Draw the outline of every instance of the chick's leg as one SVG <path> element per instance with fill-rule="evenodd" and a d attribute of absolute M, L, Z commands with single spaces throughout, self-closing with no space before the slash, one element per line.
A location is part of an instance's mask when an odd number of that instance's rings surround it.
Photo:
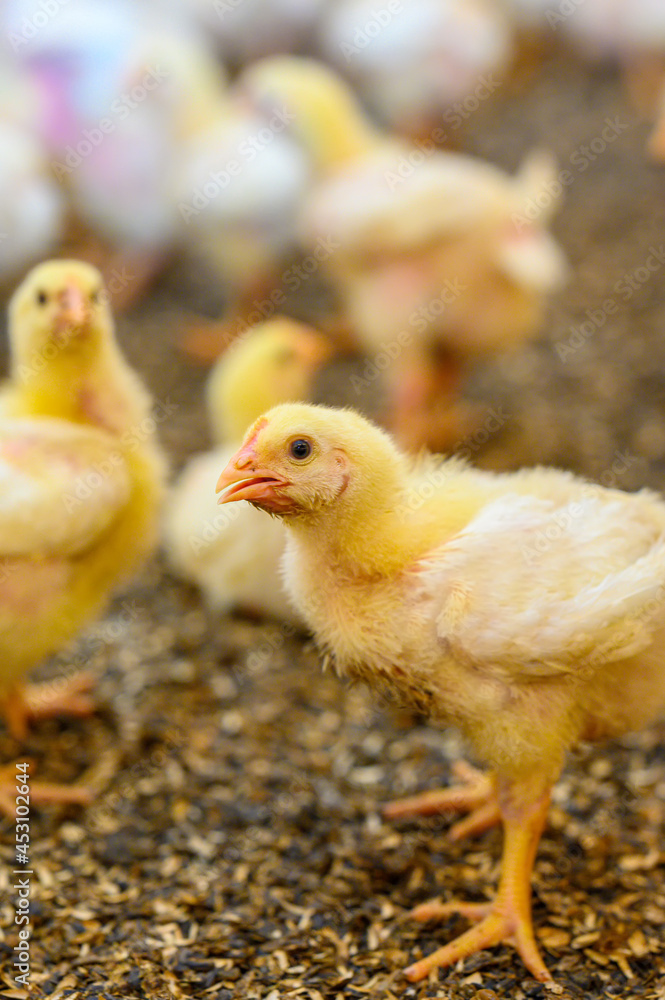
<path fill-rule="evenodd" d="M 42 718 L 49 718 L 60 715 L 85 716 L 94 713 L 96 705 L 88 693 L 94 684 L 94 678 L 86 672 L 80 672 L 70 678 L 56 678 L 45 683 L 14 686 L 6 697 L 3 707 L 9 731 L 15 739 L 24 739 L 30 722 Z"/>
<path fill-rule="evenodd" d="M 239 290 L 223 318 L 216 320 L 194 315 L 187 317 L 179 340 L 180 350 L 193 362 L 204 366 L 213 364 L 237 338 L 262 320 L 273 315 L 278 311 L 269 297 L 278 283 L 276 275 L 268 272 L 256 278 L 247 288 Z"/>
<path fill-rule="evenodd" d="M 408 818 L 419 816 L 429 816 L 448 813 L 470 813 L 466 818 L 452 825 L 448 836 L 454 840 L 477 835 L 501 822 L 501 815 L 497 795 L 495 775 L 482 773 L 464 761 L 458 761 L 453 766 L 453 770 L 460 784 L 447 789 L 431 791 L 389 803 L 382 812 L 387 819 Z"/>
<path fill-rule="evenodd" d="M 520 795 L 518 783 L 498 783 L 497 787 L 505 838 L 500 881 L 496 897 L 491 904 L 467 904 L 454 902 L 447 904 L 429 903 L 417 908 L 413 914 L 418 920 L 442 919 L 453 913 L 460 913 L 470 919 L 479 921 L 476 925 L 458 938 L 406 969 L 404 974 L 413 982 L 421 981 L 435 968 L 450 966 L 476 952 L 504 941 L 513 943 L 527 968 L 536 979 L 542 982 L 551 981 L 551 977 L 539 954 L 532 927 L 530 880 L 538 844 L 543 830 L 550 798 L 549 789 L 534 799 Z"/>
<path fill-rule="evenodd" d="M 24 803 L 26 795 L 30 804 L 67 804 L 88 805 L 92 800 L 92 795 L 89 789 L 81 785 L 74 785 L 68 786 L 55 783 L 26 781 L 24 772 L 17 770 L 17 764 L 0 766 L 0 812 L 4 814 L 11 820 L 16 819 L 18 806 Z M 20 788 L 25 788 L 26 784 L 29 791 L 19 799 Z"/>

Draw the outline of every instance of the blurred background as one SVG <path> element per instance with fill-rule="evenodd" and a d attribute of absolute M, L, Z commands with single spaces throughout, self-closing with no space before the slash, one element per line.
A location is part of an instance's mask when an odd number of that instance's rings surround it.
<path fill-rule="evenodd" d="M 219 436 L 204 404 L 209 367 L 261 320 L 289 315 L 322 331 L 328 345 L 308 393 L 316 401 L 353 405 L 387 424 L 407 447 L 453 449 L 488 469 L 550 463 L 624 489 L 665 488 L 665 7 L 659 0 L 28 0 L 0 0 L 0 297 L 5 302 L 33 264 L 49 256 L 82 257 L 103 270 L 123 349 L 155 396 L 154 418 L 176 471 Z M 215 612 L 160 559 L 59 664 L 83 663 L 97 672 L 109 712 L 93 719 L 46 726 L 29 739 L 42 778 L 86 778 L 100 789 L 98 802 L 87 814 L 37 816 L 34 826 L 41 883 L 34 970 L 42 995 L 111 983 L 111 996 L 320 997 L 368 995 L 473 997 L 483 983 L 500 996 L 545 996 L 504 950 L 492 959 L 490 980 L 452 972 L 449 992 L 399 985 L 395 972 L 416 945 L 430 951 L 431 934 L 410 926 L 391 938 L 398 909 L 468 877 L 478 889 L 490 884 L 497 843 L 491 834 L 473 854 L 446 842 L 444 825 L 386 831 L 375 812 L 385 797 L 441 781 L 458 744 L 319 674 L 317 658 L 293 624 Z M 662 726 L 595 756 L 580 750 L 564 778 L 539 863 L 537 893 L 567 928 L 549 927 L 548 962 L 572 996 L 657 996 L 657 947 L 643 925 L 661 934 L 665 919 L 661 851 L 654 833 L 664 821 Z M 597 934 L 589 956 L 568 931 Z M 231 376 L 251 396 L 252 366 Z M 10 982 L 10 956 L 1 952 L 1 970 Z"/>
<path fill-rule="evenodd" d="M 542 246 L 519 251 L 532 261 L 515 261 L 515 242 L 501 249 L 503 270 L 539 305 L 511 329 L 497 321 L 525 304 L 503 296 L 485 273 L 472 276 L 472 304 L 442 328 L 429 317 L 427 337 L 464 368 L 463 391 L 483 404 L 437 439 L 413 429 L 413 444 L 448 447 L 480 430 L 486 441 L 468 440 L 474 454 L 510 445 L 505 462 L 548 460 L 595 474 L 609 466 L 617 441 L 661 468 L 665 445 L 660 416 L 660 260 L 652 255 L 662 236 L 663 203 L 665 10 L 649 0 L 558 0 L 391 0 L 319 0 L 108 3 L 103 0 L 3 2 L 0 136 L 0 285 L 6 298 L 32 263 L 49 255 L 83 256 L 102 267 L 130 356 L 158 394 L 174 394 L 180 411 L 163 429 L 175 453 L 198 446 L 205 431 L 192 412 L 203 378 L 201 369 L 253 322 L 283 312 L 329 329 L 346 366 L 325 380 L 321 398 L 352 403 L 380 416 L 386 392 L 393 430 L 401 418 L 394 385 L 423 358 L 402 359 L 386 373 L 373 366 L 381 344 L 410 322 L 461 269 L 455 238 L 495 239 L 485 223 L 503 198 L 506 212 L 498 224 L 522 237 L 525 224 L 549 228 L 568 267 L 547 260 L 528 273 Z M 352 89 L 358 112 L 394 158 L 379 172 L 337 145 L 357 110 L 319 108 L 306 79 L 282 85 L 279 64 L 261 80 L 266 58 L 282 52 L 324 61 Z M 525 180 L 519 205 L 502 175 L 480 176 L 489 163 L 513 175 L 534 154 L 550 154 L 549 168 Z M 409 254 L 415 270 L 430 266 L 432 239 L 454 247 L 429 286 L 405 271 Z M 487 401 L 511 413 L 494 431 L 482 432 Z M 489 312 L 494 323 L 488 347 L 471 344 Z M 384 186 L 383 203 L 362 211 L 368 189 Z M 479 248 L 466 242 L 462 273 L 473 271 Z M 445 393 L 443 377 L 432 377 L 420 395 Z M 403 238 L 403 218 L 417 219 L 420 233 Z M 472 206 L 466 222 L 451 218 L 450 207 Z M 343 242 L 340 255 L 324 249 L 332 234 Z M 474 158 L 440 162 L 439 150 Z M 366 262 L 390 254 L 392 269 Z M 312 111 L 321 123 L 318 135 L 306 122 Z M 445 215 L 437 231 L 421 220 Z M 627 482 L 636 483 L 650 474 L 643 466 Z M 347 186 L 330 184 L 334 174 L 343 173 Z M 372 288 L 359 273 L 374 268 Z"/>

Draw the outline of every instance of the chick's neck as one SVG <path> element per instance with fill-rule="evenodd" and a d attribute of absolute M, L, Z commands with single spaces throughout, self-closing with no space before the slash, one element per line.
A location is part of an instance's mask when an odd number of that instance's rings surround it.
<path fill-rule="evenodd" d="M 315 559 L 337 569 L 347 578 L 387 577 L 398 573 L 424 553 L 431 546 L 431 526 L 426 518 L 414 519 L 403 517 L 403 488 L 396 479 L 394 483 L 378 491 L 370 487 L 357 491 L 353 498 L 312 515 L 285 519 L 299 549 L 312 553 Z"/>
<path fill-rule="evenodd" d="M 36 365 L 33 359 L 28 365 L 18 358 L 12 366 L 14 387 L 18 402 L 17 408 L 26 415 L 57 418 L 98 427 L 113 434 L 120 434 L 128 431 L 147 414 L 149 407 L 141 386 L 113 343 L 95 343 L 87 350 L 69 352 L 65 350 L 42 366 Z"/>
<path fill-rule="evenodd" d="M 374 151 L 381 140 L 380 134 L 366 121 L 361 111 L 350 96 L 335 93 L 325 94 L 315 88 L 311 92 L 304 88 L 288 96 L 287 106 L 294 116 L 292 128 L 312 157 L 316 168 L 320 173 L 327 174 Z"/>

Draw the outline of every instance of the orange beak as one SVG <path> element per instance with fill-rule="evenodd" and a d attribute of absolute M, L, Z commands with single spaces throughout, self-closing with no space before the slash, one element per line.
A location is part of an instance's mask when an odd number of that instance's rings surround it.
<path fill-rule="evenodd" d="M 90 308 L 87 298 L 78 286 L 72 282 L 63 289 L 59 296 L 59 309 L 56 319 L 57 326 L 61 330 L 82 328 L 90 321 Z"/>
<path fill-rule="evenodd" d="M 258 468 L 252 443 L 247 443 L 233 456 L 221 474 L 216 487 L 216 492 L 227 491 L 217 500 L 220 504 L 242 500 L 247 500 L 272 513 L 285 513 L 293 508 L 292 500 L 278 491 L 289 485 L 287 481 L 267 469 Z"/>

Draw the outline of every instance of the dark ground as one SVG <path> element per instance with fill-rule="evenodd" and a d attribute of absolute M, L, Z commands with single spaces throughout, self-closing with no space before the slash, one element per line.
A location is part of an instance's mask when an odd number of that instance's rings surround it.
<path fill-rule="evenodd" d="M 505 945 L 417 987 L 407 985 L 399 970 L 464 928 L 462 920 L 442 927 L 417 927 L 406 918 L 409 907 L 431 896 L 485 898 L 495 885 L 501 837 L 495 832 L 459 846 L 446 841 L 446 821 L 387 824 L 378 809 L 389 798 L 443 783 L 460 748 L 454 735 L 436 732 L 321 673 L 315 651 L 277 626 L 207 618 L 194 591 L 172 580 L 156 561 L 131 590 L 48 671 L 84 662 L 99 676 L 100 714 L 88 720 L 41 725 L 21 748 L 0 732 L 0 759 L 31 758 L 40 779 L 90 781 L 100 793 L 88 811 L 34 811 L 32 818 L 32 979 L 34 996 L 90 998 L 282 998 L 442 997 L 484 1000 L 547 996 Z M 476 375 L 468 392 L 504 417 L 501 429 L 464 444 L 477 462 L 498 469 L 539 462 L 561 465 L 625 488 L 665 486 L 665 298 L 661 265 L 629 294 L 625 276 L 641 268 L 665 237 L 665 170 L 647 165 L 643 153 L 647 129 L 630 108 L 614 76 L 554 60 L 520 93 L 508 92 L 470 117 L 465 146 L 512 169 L 535 143 L 552 148 L 572 177 L 554 229 L 572 260 L 571 284 L 556 303 L 540 341 Z M 581 748 L 568 763 L 539 852 L 534 881 L 536 930 L 563 997 L 665 997 L 665 725 L 605 748 Z M 174 346 L 179 317 L 185 308 L 221 306 L 213 278 L 190 262 L 172 268 L 151 298 L 119 323 L 123 344 L 161 403 L 177 406 L 160 430 L 176 464 L 207 443 L 200 394 L 204 375 L 183 363 Z M 14 893 L 7 890 L 1 907 L 0 997 L 21 996 L 13 987 Z M 627 127 L 593 160 L 581 151 L 616 117 Z M 1 820 L 3 889 L 12 885 L 13 827 Z M 589 309 L 596 315 L 574 349 L 563 350 Z M 356 404 L 343 368 L 326 382 Z"/>

